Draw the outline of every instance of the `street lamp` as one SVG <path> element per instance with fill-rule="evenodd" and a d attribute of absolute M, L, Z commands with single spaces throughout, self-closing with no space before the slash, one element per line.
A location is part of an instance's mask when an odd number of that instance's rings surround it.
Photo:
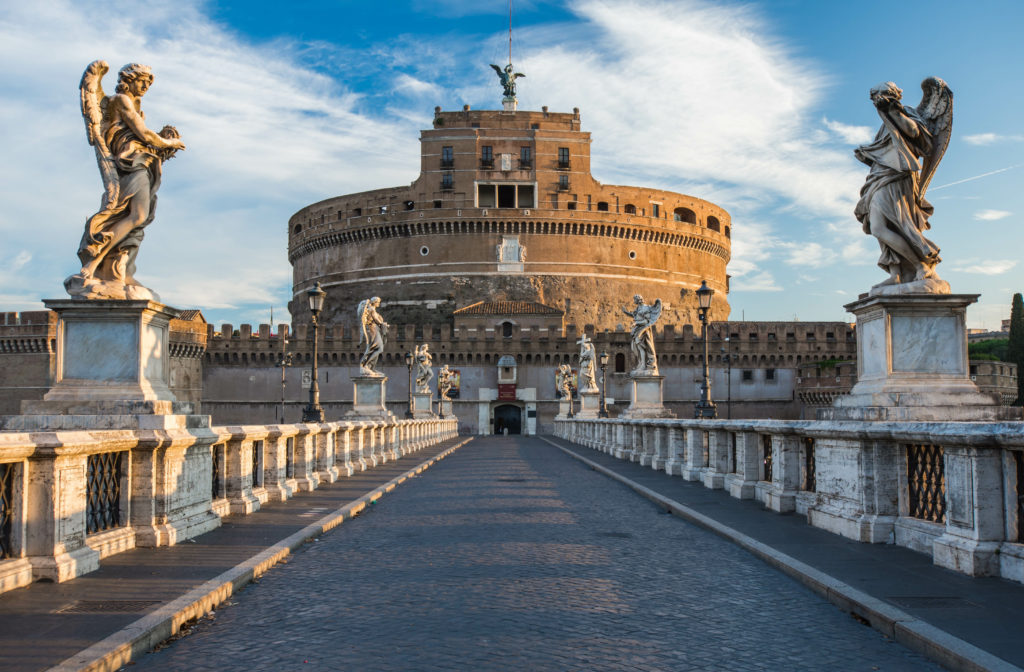
<path fill-rule="evenodd" d="M 712 419 L 716 417 L 717 410 L 710 396 L 710 386 L 708 360 L 709 355 L 707 333 L 708 312 L 709 312 L 714 291 L 706 286 L 706 281 L 702 281 L 701 287 L 695 292 L 698 302 L 698 316 L 702 325 L 702 336 L 704 353 L 703 360 L 703 376 L 701 386 L 701 396 L 695 407 L 695 418 L 699 419 L 704 418 Z"/>
<path fill-rule="evenodd" d="M 414 418 L 413 407 L 413 375 L 412 373 L 414 358 L 413 352 L 407 352 L 405 355 L 405 360 L 408 370 L 408 402 L 405 417 L 410 418 Z"/>
<path fill-rule="evenodd" d="M 318 281 L 315 286 L 307 291 L 307 296 L 313 327 L 313 353 L 312 370 L 309 405 L 303 411 L 303 422 L 315 422 L 320 423 L 324 422 L 324 412 L 319 403 L 318 374 L 317 370 L 318 360 L 318 325 L 317 318 L 323 307 L 326 294 Z"/>
<path fill-rule="evenodd" d="M 286 333 L 280 332 L 282 348 L 281 355 L 278 364 L 281 368 L 281 402 L 280 423 L 285 423 L 285 408 L 286 396 L 285 392 L 286 386 L 286 367 L 292 366 L 292 353 L 287 352 L 288 339 Z"/>
<path fill-rule="evenodd" d="M 603 418 L 608 418 L 609 416 L 606 405 L 607 389 L 607 380 L 606 369 L 609 357 L 608 353 L 603 351 L 599 356 L 599 362 L 602 373 L 602 391 L 600 402 L 600 407 L 598 417 Z"/>
<path fill-rule="evenodd" d="M 727 364 L 727 419 L 731 419 L 731 377 L 732 355 L 730 341 L 730 337 L 725 337 L 726 347 L 722 349 L 725 352 L 724 357 Z"/>

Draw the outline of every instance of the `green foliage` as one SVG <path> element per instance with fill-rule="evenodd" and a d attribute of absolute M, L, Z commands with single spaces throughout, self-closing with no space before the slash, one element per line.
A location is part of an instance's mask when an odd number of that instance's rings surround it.
<path fill-rule="evenodd" d="M 992 339 L 990 340 L 980 341 L 969 344 L 968 348 L 969 354 L 969 359 L 978 360 L 1011 361 L 1007 358 L 1008 354 L 1008 339 Z"/>
<path fill-rule="evenodd" d="M 819 367 L 823 369 L 833 369 L 839 364 L 847 362 L 849 360 L 842 360 L 835 358 L 831 358 L 829 359 L 823 360 L 816 362 L 805 364 L 807 365 Z"/>
<path fill-rule="evenodd" d="M 1024 298 L 1021 293 L 1015 293 L 1012 300 L 1008 346 L 1007 360 L 1017 364 L 1018 370 L 1018 397 L 1014 405 L 1024 405 Z"/>
<path fill-rule="evenodd" d="M 1004 361 L 995 355 L 984 353 L 978 354 L 970 354 L 970 361 Z"/>

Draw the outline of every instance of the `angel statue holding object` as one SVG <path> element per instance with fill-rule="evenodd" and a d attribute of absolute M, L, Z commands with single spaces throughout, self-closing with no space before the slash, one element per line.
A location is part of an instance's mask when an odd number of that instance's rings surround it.
<path fill-rule="evenodd" d="M 452 386 L 452 373 L 447 364 L 444 364 L 438 373 L 438 394 L 440 399 L 445 400 L 450 400 L 448 396 Z"/>
<path fill-rule="evenodd" d="M 556 388 L 560 395 L 560 401 L 569 401 L 571 398 L 571 390 L 572 374 L 571 367 L 567 364 L 562 364 L 556 371 Z"/>
<path fill-rule="evenodd" d="M 631 349 L 635 363 L 630 375 L 658 375 L 658 366 L 655 352 L 653 327 L 662 314 L 662 303 L 660 299 L 656 299 L 653 305 L 646 305 L 641 295 L 634 295 L 635 308 L 633 312 L 623 307 L 623 312 L 633 318 L 634 322 L 631 331 Z"/>
<path fill-rule="evenodd" d="M 378 297 L 373 297 L 358 303 L 357 313 L 360 324 L 360 344 L 366 343 L 365 351 L 360 360 L 360 375 L 368 377 L 383 377 L 383 374 L 375 370 L 376 363 L 383 352 L 387 337 L 388 325 L 377 311 L 382 299 Z"/>
<path fill-rule="evenodd" d="M 102 77 L 110 70 L 106 61 L 98 60 L 90 64 L 83 75 L 80 86 L 81 106 L 89 143 L 94 147 L 104 187 L 101 209 L 87 221 L 78 252 L 82 271 L 65 279 L 65 288 L 72 297 L 90 299 L 157 299 L 155 294 L 137 283 L 134 277 L 135 261 L 145 228 L 154 218 L 157 191 L 160 184 L 162 163 L 185 148 L 176 129 L 167 125 L 158 133 L 147 128 L 140 101 L 154 80 L 149 66 L 134 63 L 124 66 L 119 72 L 115 93 L 107 97 L 102 90 Z"/>
<path fill-rule="evenodd" d="M 515 80 L 526 76 L 522 73 L 515 73 L 513 66 L 510 62 L 503 70 L 499 65 L 489 64 L 496 72 L 504 91 L 505 98 L 516 98 L 516 91 Z"/>
<path fill-rule="evenodd" d="M 598 388 L 596 382 L 595 361 L 596 357 L 595 349 L 592 341 L 585 333 L 577 343 L 581 345 L 579 357 L 579 376 L 581 383 L 580 390 L 585 393 L 597 392 Z"/>
<path fill-rule="evenodd" d="M 417 392 L 422 393 L 430 393 L 429 383 L 435 377 L 432 368 L 432 357 L 428 349 L 428 344 L 424 344 L 415 348 L 415 358 L 417 362 L 416 379 L 415 378 Z"/>
<path fill-rule="evenodd" d="M 949 285 L 936 274 L 935 267 L 940 261 L 939 248 L 923 234 L 930 226 L 928 219 L 933 213 L 933 207 L 925 198 L 925 193 L 949 142 L 952 124 L 953 93 L 942 79 L 931 77 L 922 82 L 923 98 L 917 108 L 905 107 L 901 102 L 902 90 L 890 81 L 871 88 L 870 96 L 883 123 L 873 142 L 859 147 L 854 151 L 856 158 L 871 167 L 854 212 L 865 232 L 876 237 L 882 252 L 877 264 L 891 276 L 871 289 L 871 294 L 888 294 L 909 292 L 950 293 Z"/>

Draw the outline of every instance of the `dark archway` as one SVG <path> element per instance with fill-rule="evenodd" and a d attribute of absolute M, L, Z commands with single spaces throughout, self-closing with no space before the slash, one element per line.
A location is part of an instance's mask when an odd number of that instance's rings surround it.
<path fill-rule="evenodd" d="M 494 434 L 504 434 L 504 431 L 507 427 L 509 435 L 516 434 L 521 434 L 522 416 L 522 409 L 517 406 L 509 404 L 506 404 L 495 407 L 494 412 Z"/>

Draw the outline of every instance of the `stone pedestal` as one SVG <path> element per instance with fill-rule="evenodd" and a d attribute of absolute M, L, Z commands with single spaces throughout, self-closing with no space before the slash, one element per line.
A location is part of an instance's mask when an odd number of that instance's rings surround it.
<path fill-rule="evenodd" d="M 600 405 L 600 390 L 580 390 L 579 407 L 574 416 L 582 419 L 595 419 L 599 417 Z"/>
<path fill-rule="evenodd" d="M 383 376 L 372 377 L 368 376 L 352 377 L 354 387 L 353 408 L 346 413 L 344 419 L 349 420 L 392 420 L 395 416 L 385 407 L 386 395 L 386 385 L 387 377 Z"/>
<path fill-rule="evenodd" d="M 452 402 L 450 399 L 440 399 L 440 413 L 441 417 L 446 418 L 450 418 L 454 417 Z"/>
<path fill-rule="evenodd" d="M 412 396 L 412 411 L 414 419 L 419 419 L 436 417 L 433 411 L 432 398 L 432 392 L 414 392 Z"/>
<path fill-rule="evenodd" d="M 664 377 L 659 375 L 631 375 L 631 400 L 630 404 L 619 417 L 631 419 L 638 418 L 675 418 L 674 414 L 663 405 L 663 385 Z"/>
<path fill-rule="evenodd" d="M 559 399 L 559 410 L 556 417 L 560 419 L 566 419 L 575 414 L 575 404 L 569 400 Z M 570 415 L 571 411 L 573 415 Z"/>
<path fill-rule="evenodd" d="M 894 421 L 985 421 L 1018 420 L 1022 418 L 1020 409 L 1000 406 L 994 397 L 982 394 L 969 377 L 965 315 L 967 306 L 975 302 L 979 295 L 939 294 L 905 294 L 885 296 L 866 296 L 844 307 L 857 317 L 858 381 L 849 395 L 836 398 L 832 408 L 818 410 L 818 420 Z"/>

